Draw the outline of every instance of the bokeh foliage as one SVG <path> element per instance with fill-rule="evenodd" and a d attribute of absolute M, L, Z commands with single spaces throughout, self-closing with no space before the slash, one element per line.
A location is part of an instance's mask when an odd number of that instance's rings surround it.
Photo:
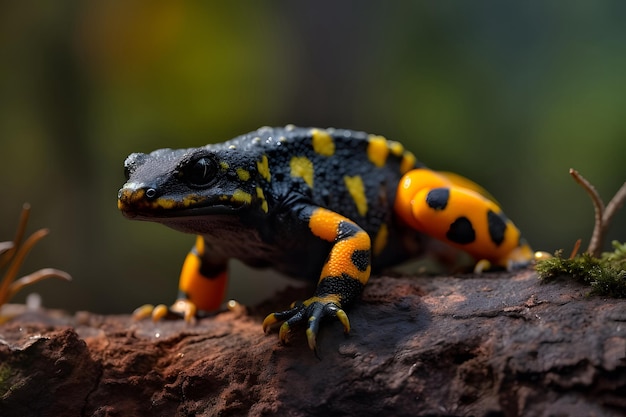
<path fill-rule="evenodd" d="M 125 312 L 144 302 L 170 301 L 175 293 L 178 269 L 193 239 L 157 225 L 126 221 L 116 210 L 116 193 L 123 182 L 122 163 L 128 153 L 164 147 L 188 147 L 226 139 L 264 125 L 296 124 L 353 128 L 381 134 L 402 142 L 431 167 L 458 172 L 481 183 L 495 195 L 535 247 L 548 251 L 571 247 L 576 239 L 590 237 L 594 211 L 586 196 L 567 174 L 572 166 L 595 184 L 606 201 L 624 181 L 626 155 L 626 53 L 626 3 L 618 1 L 526 2 L 395 2 L 373 1 L 331 2 L 230 2 L 122 0 L 49 2 L 42 0 L 2 2 L 0 16 L 0 174 L 3 196 L 0 208 L 0 239 L 9 240 L 23 201 L 32 203 L 32 228 L 49 227 L 52 232 L 44 248 L 34 250 L 31 269 L 46 265 L 65 269 L 73 275 L 74 283 L 39 283 L 45 305 L 105 312 Z M 268 275 L 246 270 L 237 273 L 230 293 L 243 300 L 266 285 Z M 626 214 L 618 215 L 608 239 L 626 240 Z"/>

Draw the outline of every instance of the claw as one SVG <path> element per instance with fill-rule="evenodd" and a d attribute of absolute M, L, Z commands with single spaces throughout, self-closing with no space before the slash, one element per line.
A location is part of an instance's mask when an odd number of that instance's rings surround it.
<path fill-rule="evenodd" d="M 297 303 L 294 307 L 284 311 L 270 314 L 263 321 L 263 330 L 267 333 L 270 327 L 276 323 L 285 320 L 279 330 L 279 340 L 283 343 L 287 343 L 289 334 L 292 327 L 306 319 L 307 323 L 306 336 L 308 345 L 311 350 L 316 351 L 316 339 L 320 324 L 322 320 L 327 317 L 336 317 L 342 325 L 346 334 L 350 332 L 350 325 L 349 320 L 344 310 L 339 307 L 338 302 L 334 299 L 331 300 L 314 297 L 302 303 Z"/>
<path fill-rule="evenodd" d="M 482 274 L 484 272 L 489 270 L 492 266 L 490 261 L 486 259 L 482 259 L 478 261 L 474 267 L 474 273 L 478 274 Z"/>
<path fill-rule="evenodd" d="M 283 344 L 287 344 L 287 341 L 288 335 L 290 331 L 290 327 L 288 322 L 284 322 L 281 326 L 279 332 L 279 339 Z"/>
<path fill-rule="evenodd" d="M 553 255 L 547 252 L 543 251 L 536 251 L 534 254 L 534 260 L 537 261 L 548 259 L 549 259 L 553 257 Z"/>
<path fill-rule="evenodd" d="M 336 313 L 336 317 L 337 317 L 344 328 L 344 333 L 347 334 L 350 332 L 351 326 L 350 328 L 350 323 L 347 315 L 343 309 L 338 309 Z"/>
<path fill-rule="evenodd" d="M 307 340 L 309 348 L 314 351 L 316 352 L 316 332 L 314 332 L 311 328 L 307 328 L 306 333 Z"/>
<path fill-rule="evenodd" d="M 132 315 L 134 320 L 142 320 L 150 317 L 155 322 L 160 321 L 171 313 L 183 317 L 186 322 L 190 323 L 194 322 L 197 310 L 196 305 L 191 301 L 183 299 L 178 299 L 173 305 L 169 307 L 164 304 L 160 304 L 156 306 L 149 304 L 145 304 L 134 310 Z"/>
<path fill-rule="evenodd" d="M 327 307 L 331 305 L 324 305 L 320 303 L 313 303 L 311 306 L 312 310 L 309 314 L 308 323 L 308 327 L 306 331 L 306 335 L 308 344 L 310 349 L 314 351 L 316 350 L 316 336 L 319 329 L 320 317 L 324 315 L 324 311 L 326 306 Z M 329 308 L 328 311 L 332 311 Z"/>
<path fill-rule="evenodd" d="M 133 311 L 132 315 L 133 319 L 138 321 L 141 320 L 151 317 L 152 313 L 154 310 L 154 305 L 150 304 L 144 304 Z"/>
<path fill-rule="evenodd" d="M 197 308 L 195 304 L 189 300 L 185 299 L 179 299 L 170 307 L 169 311 L 182 315 L 184 319 L 187 323 L 193 322 L 195 319 Z"/>
<path fill-rule="evenodd" d="M 276 318 L 275 313 L 271 313 L 265 318 L 262 324 L 262 326 L 264 333 L 268 333 L 269 330 L 271 326 L 280 321 Z"/>
<path fill-rule="evenodd" d="M 169 311 L 167 306 L 163 304 L 159 304 L 153 309 L 151 317 L 152 317 L 153 322 L 157 322 L 166 317 Z"/>

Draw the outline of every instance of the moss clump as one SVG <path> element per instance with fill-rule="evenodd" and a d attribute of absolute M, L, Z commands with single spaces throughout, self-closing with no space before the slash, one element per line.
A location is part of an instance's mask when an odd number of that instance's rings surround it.
<path fill-rule="evenodd" d="M 626 243 L 612 242 L 615 251 L 602 253 L 600 257 L 595 257 L 588 253 L 584 253 L 570 258 L 562 258 L 562 251 L 557 251 L 554 257 L 538 261 L 535 267 L 541 280 L 545 281 L 564 276 L 570 276 L 577 281 L 590 286 L 592 294 L 607 296 L 617 298 L 626 298 Z"/>
<path fill-rule="evenodd" d="M 2 396 L 9 390 L 10 386 L 10 377 L 12 376 L 12 372 L 10 367 L 8 365 L 4 364 L 0 364 L 0 397 Z"/>

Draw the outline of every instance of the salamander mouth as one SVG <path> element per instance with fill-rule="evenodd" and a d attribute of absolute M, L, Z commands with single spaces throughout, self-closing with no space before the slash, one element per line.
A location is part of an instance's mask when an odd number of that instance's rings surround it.
<path fill-rule="evenodd" d="M 127 188 L 122 188 L 118 194 L 118 208 L 127 218 L 141 220 L 175 219 L 201 216 L 220 215 L 233 215 L 246 206 L 245 201 L 233 201 L 232 199 L 220 198 L 211 199 L 196 195 L 191 195 L 181 199 L 177 199 L 165 197 L 154 197 L 150 195 L 150 190 Z"/>
<path fill-rule="evenodd" d="M 123 215 L 129 219 L 141 221 L 154 222 L 185 233 L 223 236 L 222 233 L 231 229 L 240 227 L 241 215 L 237 215 L 245 206 L 213 205 L 208 206 L 188 208 L 174 209 L 134 210 L 122 210 Z"/>
<path fill-rule="evenodd" d="M 120 209 L 125 217 L 136 220 L 178 219 L 201 216 L 222 215 L 234 215 L 244 208 L 243 204 L 239 206 L 227 205 L 208 205 L 206 206 L 171 208 L 156 207 L 150 208 L 136 208 L 120 206 Z"/>

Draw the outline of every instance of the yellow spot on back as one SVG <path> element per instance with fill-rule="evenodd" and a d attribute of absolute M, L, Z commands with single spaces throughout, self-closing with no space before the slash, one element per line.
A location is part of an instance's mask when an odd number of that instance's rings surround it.
<path fill-rule="evenodd" d="M 236 189 L 231 197 L 231 201 L 237 202 L 239 203 L 250 204 L 252 200 L 252 198 L 251 194 L 244 191 L 240 189 Z"/>
<path fill-rule="evenodd" d="M 268 182 L 272 181 L 271 180 L 271 175 L 267 156 L 263 155 L 261 161 L 257 161 L 257 167 L 259 174 Z"/>
<path fill-rule="evenodd" d="M 292 157 L 290 161 L 291 177 L 296 178 L 302 178 L 309 187 L 313 188 L 313 179 L 314 169 L 313 164 L 308 158 L 304 157 Z"/>
<path fill-rule="evenodd" d="M 335 151 L 335 145 L 332 136 L 327 132 L 322 130 L 316 129 L 311 129 L 312 141 L 312 145 L 315 152 L 321 155 L 326 156 L 332 156 Z"/>
<path fill-rule="evenodd" d="M 265 199 L 263 191 L 260 187 L 256 187 L 256 190 L 257 196 L 262 203 L 261 204 L 261 208 L 266 214 L 268 211 L 268 204 L 266 200 Z"/>
<path fill-rule="evenodd" d="M 250 176 L 250 172 L 242 168 L 237 168 L 236 172 L 240 180 L 245 181 L 249 180 Z"/>
<path fill-rule="evenodd" d="M 388 142 L 389 148 L 392 154 L 398 157 L 400 157 L 404 151 L 404 148 L 402 144 L 396 141 L 390 141 Z"/>
<path fill-rule="evenodd" d="M 403 174 L 414 168 L 416 160 L 415 156 L 411 153 L 411 152 L 407 151 L 402 155 L 402 159 L 400 165 L 400 170 L 402 174 Z"/>
<path fill-rule="evenodd" d="M 389 152 L 389 148 L 387 144 L 387 140 L 381 136 L 369 135 L 369 142 L 367 150 L 368 158 L 375 166 L 380 167 L 384 166 Z"/>
<path fill-rule="evenodd" d="M 224 171 L 228 170 L 229 166 L 229 164 L 225 161 L 220 161 L 219 164 L 221 169 Z"/>
<path fill-rule="evenodd" d="M 354 201 L 358 212 L 361 216 L 365 216 L 367 212 L 368 208 L 367 199 L 365 194 L 365 190 L 363 182 L 361 176 L 344 176 L 344 181 L 347 189 Z"/>
<path fill-rule="evenodd" d="M 374 255 L 379 255 L 384 249 L 387 244 L 388 238 L 388 228 L 386 224 L 382 224 L 379 229 L 375 238 L 373 247 L 373 251 Z"/>

